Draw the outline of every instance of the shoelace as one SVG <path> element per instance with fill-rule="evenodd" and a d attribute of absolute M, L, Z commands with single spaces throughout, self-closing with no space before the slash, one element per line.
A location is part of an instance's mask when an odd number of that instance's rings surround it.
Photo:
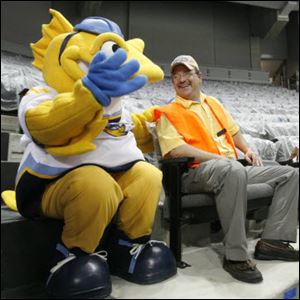
<path fill-rule="evenodd" d="M 129 251 L 130 255 L 132 255 L 132 258 L 130 262 L 128 272 L 131 274 L 133 274 L 137 260 L 138 257 L 147 244 L 149 244 L 151 247 L 153 243 L 160 243 L 166 245 L 166 243 L 162 241 L 153 240 L 149 240 L 148 242 L 144 244 L 140 244 L 136 243 L 129 245 L 130 244 L 126 245 L 133 248 Z"/>
<path fill-rule="evenodd" d="M 151 247 L 153 243 L 160 243 L 166 245 L 166 243 L 162 241 L 153 240 L 149 240 L 148 242 L 144 244 L 140 244 L 136 243 L 132 244 L 133 246 L 131 250 L 130 249 L 130 253 L 136 260 L 144 248 L 147 244 L 150 244 Z"/>
<path fill-rule="evenodd" d="M 103 259 L 106 260 L 107 260 L 108 253 L 106 252 L 108 251 L 102 250 L 91 254 L 90 254 L 91 256 L 94 255 L 98 256 Z"/>
<path fill-rule="evenodd" d="M 70 253 L 69 252 L 69 256 L 62 260 L 58 262 L 55 266 L 51 268 L 50 273 L 53 273 L 60 268 L 65 264 L 70 261 L 76 258 L 76 256 L 74 254 Z"/>
<path fill-rule="evenodd" d="M 47 287 L 48 285 L 48 284 L 56 271 L 62 267 L 63 265 L 72 260 L 76 258 L 75 254 L 69 253 L 68 257 L 67 257 L 64 259 L 58 262 L 55 266 L 50 269 L 50 275 L 48 277 L 46 284 Z"/>
<path fill-rule="evenodd" d="M 246 261 L 240 264 L 239 263 L 240 269 L 245 270 L 249 269 L 250 268 L 251 270 L 255 270 L 256 266 L 257 265 L 250 260 L 246 260 Z"/>

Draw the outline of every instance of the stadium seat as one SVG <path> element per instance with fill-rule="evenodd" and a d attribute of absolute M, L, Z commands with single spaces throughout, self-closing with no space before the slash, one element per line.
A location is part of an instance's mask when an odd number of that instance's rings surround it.
<path fill-rule="evenodd" d="M 170 247 L 176 259 L 178 267 L 183 268 L 189 265 L 182 261 L 181 228 L 184 224 L 208 223 L 215 224 L 219 219 L 214 199 L 214 195 L 210 193 L 188 194 L 184 194 L 181 190 L 181 176 L 188 168 L 188 164 L 193 158 L 175 158 L 177 159 L 160 160 L 163 173 L 163 184 L 165 191 L 166 197 L 164 205 L 165 216 L 169 222 L 170 234 Z M 258 210 L 267 212 L 268 207 L 271 203 L 273 194 L 273 189 L 267 183 L 261 183 L 259 184 L 252 184 L 247 187 L 248 204 L 247 211 L 247 218 L 252 219 L 254 215 Z"/>

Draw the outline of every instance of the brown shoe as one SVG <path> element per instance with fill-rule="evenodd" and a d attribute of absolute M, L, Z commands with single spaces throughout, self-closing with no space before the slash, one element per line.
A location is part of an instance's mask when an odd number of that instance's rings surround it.
<path fill-rule="evenodd" d="M 227 260 L 224 256 L 223 264 L 223 268 L 233 277 L 238 280 L 249 283 L 258 283 L 262 281 L 263 279 L 261 272 L 257 269 L 255 264 L 251 261 L 250 260 L 242 261 L 235 261 Z"/>
<path fill-rule="evenodd" d="M 285 243 L 280 241 L 260 240 L 259 240 L 256 245 L 254 255 L 255 259 L 264 260 L 273 260 L 294 261 L 299 261 L 299 251 L 294 249 L 289 243 Z"/>

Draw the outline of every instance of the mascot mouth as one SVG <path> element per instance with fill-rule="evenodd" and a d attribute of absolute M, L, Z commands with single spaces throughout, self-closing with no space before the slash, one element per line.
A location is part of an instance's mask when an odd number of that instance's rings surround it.
<path fill-rule="evenodd" d="M 78 61 L 77 62 L 77 63 L 80 69 L 86 74 L 88 73 L 89 68 L 89 64 L 81 60 L 80 60 Z"/>

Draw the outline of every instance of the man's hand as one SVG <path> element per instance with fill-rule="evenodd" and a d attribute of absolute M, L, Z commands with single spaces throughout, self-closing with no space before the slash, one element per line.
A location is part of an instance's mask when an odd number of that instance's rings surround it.
<path fill-rule="evenodd" d="M 263 166 L 263 164 L 261 158 L 249 148 L 245 154 L 245 158 L 251 165 L 256 166 Z"/>
<path fill-rule="evenodd" d="M 137 90 L 145 85 L 147 81 L 147 77 L 143 75 L 140 75 L 130 80 L 128 79 L 139 70 L 140 66 L 137 60 L 131 60 L 127 63 L 123 64 L 127 58 L 127 54 L 125 50 L 120 48 L 110 57 L 106 58 L 105 54 L 101 51 L 97 53 L 90 64 L 87 76 L 83 77 L 82 80 L 83 84 L 91 91 L 96 99 L 104 106 L 108 106 L 111 101 L 111 97 L 117 97 L 125 95 Z"/>

